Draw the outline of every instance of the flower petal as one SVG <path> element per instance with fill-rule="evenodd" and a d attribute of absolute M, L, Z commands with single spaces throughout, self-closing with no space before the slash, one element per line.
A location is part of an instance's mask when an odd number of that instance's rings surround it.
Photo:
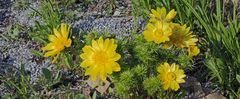
<path fill-rule="evenodd" d="M 81 62 L 80 66 L 84 68 L 86 68 L 92 65 L 92 61 L 88 60 L 83 60 L 85 61 Z"/>
<path fill-rule="evenodd" d="M 112 58 L 111 56 L 111 61 L 116 61 L 120 59 L 121 57 L 121 55 L 117 53 L 115 53 L 115 54 Z"/>
<path fill-rule="evenodd" d="M 92 40 L 92 46 L 94 50 L 95 51 L 96 51 L 100 50 L 99 46 L 97 42 L 98 41 Z"/>
<path fill-rule="evenodd" d="M 41 49 L 44 51 L 46 51 L 55 49 L 55 44 L 54 43 L 50 43 L 46 45 L 46 46 Z"/>
<path fill-rule="evenodd" d="M 175 81 L 174 80 L 171 84 L 171 88 L 175 91 L 176 91 L 180 88 L 179 84 Z"/>
<path fill-rule="evenodd" d="M 112 70 L 116 72 L 120 71 L 121 69 L 119 64 L 115 62 L 112 64 Z"/>
<path fill-rule="evenodd" d="M 53 51 L 50 51 L 44 54 L 44 58 L 45 57 L 53 56 L 60 53 L 56 50 L 51 50 Z"/>
<path fill-rule="evenodd" d="M 65 45 L 66 47 L 70 47 L 72 42 L 72 40 L 70 39 L 68 39 Z"/>
<path fill-rule="evenodd" d="M 101 36 L 97 41 L 98 45 L 100 49 L 103 49 L 104 45 L 103 38 Z"/>
<path fill-rule="evenodd" d="M 62 38 L 62 36 L 57 29 L 54 28 L 53 30 L 54 34 L 58 39 L 61 38 Z"/>
<path fill-rule="evenodd" d="M 104 41 L 104 46 L 103 44 L 104 48 L 102 48 L 106 51 L 109 47 L 110 41 L 111 40 L 107 39 Z"/>
<path fill-rule="evenodd" d="M 167 21 L 171 21 L 176 15 L 177 13 L 174 9 L 172 10 L 167 14 L 166 19 Z"/>
<path fill-rule="evenodd" d="M 179 83 L 185 83 L 185 80 L 183 79 L 178 78 L 175 80 Z"/>
<path fill-rule="evenodd" d="M 69 33 L 68 29 L 68 25 L 64 23 L 63 24 L 62 22 L 61 26 L 60 30 L 61 28 L 61 33 L 62 35 L 65 39 L 68 38 L 68 33 L 69 35 L 68 31 Z"/>
<path fill-rule="evenodd" d="M 58 38 L 54 35 L 49 35 L 48 39 L 50 42 L 54 42 L 58 41 Z"/>
<path fill-rule="evenodd" d="M 92 51 L 94 51 L 92 47 L 88 45 L 87 45 L 82 48 L 84 49 L 82 49 L 84 53 L 94 52 Z"/>
<path fill-rule="evenodd" d="M 85 74 L 89 73 L 91 80 L 96 80 L 97 77 L 99 73 L 98 68 L 99 70 L 98 66 L 93 66 L 89 68 L 85 73 Z M 87 73 L 87 71 L 88 71 L 88 72 Z"/>
<path fill-rule="evenodd" d="M 101 68 L 100 73 L 100 77 L 102 81 L 105 81 L 107 77 L 107 73 L 105 72 L 105 68 Z"/>
<path fill-rule="evenodd" d="M 160 15 L 156 10 L 152 9 L 151 10 L 151 11 L 154 17 L 155 17 L 159 18 L 160 16 Z"/>
<path fill-rule="evenodd" d="M 111 74 L 112 74 L 113 69 L 112 71 L 112 65 L 110 64 L 111 65 L 107 64 L 105 65 L 106 73 Z"/>
<path fill-rule="evenodd" d="M 84 53 L 80 55 L 81 58 L 85 60 L 87 59 L 91 59 L 91 58 L 93 54 L 94 53 L 90 52 L 88 53 Z"/>
<path fill-rule="evenodd" d="M 164 7 L 160 8 L 157 8 L 157 12 L 159 13 L 159 18 L 162 20 L 164 20 L 166 16 L 166 8 Z"/>
<path fill-rule="evenodd" d="M 163 89 L 165 90 L 169 90 L 168 89 L 170 85 L 168 83 L 164 83 L 163 85 Z"/>

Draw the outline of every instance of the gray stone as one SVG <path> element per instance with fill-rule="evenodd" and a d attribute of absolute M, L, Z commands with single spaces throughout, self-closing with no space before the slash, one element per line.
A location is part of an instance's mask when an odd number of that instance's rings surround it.
<path fill-rule="evenodd" d="M 122 13 L 120 11 L 116 10 L 113 15 L 114 16 L 118 16 Z"/>

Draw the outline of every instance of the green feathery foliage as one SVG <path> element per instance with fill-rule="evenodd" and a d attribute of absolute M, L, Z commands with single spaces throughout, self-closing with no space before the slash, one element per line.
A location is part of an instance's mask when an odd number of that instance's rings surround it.
<path fill-rule="evenodd" d="M 148 94 L 148 95 L 153 96 L 157 94 L 157 93 L 161 93 L 162 89 L 161 87 L 161 83 L 158 77 L 153 77 L 145 79 L 143 83 L 145 91 L 146 89 Z"/>

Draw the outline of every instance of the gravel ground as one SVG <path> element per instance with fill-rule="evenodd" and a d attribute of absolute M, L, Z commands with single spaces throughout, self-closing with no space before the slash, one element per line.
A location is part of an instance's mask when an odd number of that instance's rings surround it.
<path fill-rule="evenodd" d="M 21 39 L 17 42 L 7 42 L 6 40 L 0 39 L 0 45 L 1 49 L 0 50 L 2 54 L 0 56 L 0 62 L 10 64 L 15 67 L 18 68 L 23 64 L 26 70 L 30 72 L 32 77 L 33 82 L 39 74 L 40 72 L 40 68 L 45 67 L 50 65 L 50 60 L 47 59 L 43 61 L 38 57 L 32 54 L 31 51 L 33 49 L 39 48 L 38 44 L 35 43 L 31 41 L 28 41 Z"/>
<path fill-rule="evenodd" d="M 47 67 L 51 64 L 49 59 L 42 60 L 41 58 L 37 57 L 31 53 L 31 49 L 40 49 L 40 44 L 35 43 L 35 42 L 30 40 L 23 36 L 13 42 L 9 41 L 8 41 L 0 36 L 0 66 L 4 67 L 9 67 L 14 66 L 15 68 L 19 68 L 23 63 L 25 67 L 31 74 L 33 83 L 35 81 L 37 77 L 41 72 L 41 68 L 46 67 Z M 138 27 L 139 33 L 143 28 L 145 24 L 146 23 L 142 20 L 138 19 L 134 25 L 134 21 L 132 16 L 127 16 L 119 17 L 120 13 L 115 14 L 115 16 L 109 17 L 104 17 L 104 16 L 100 18 L 95 16 L 89 16 L 82 18 L 78 20 L 73 23 L 73 28 L 80 29 L 84 31 L 90 31 L 94 30 L 96 31 L 103 32 L 107 31 L 111 33 L 116 33 L 118 37 L 124 36 L 128 36 L 132 31 L 135 27 Z M 32 20 L 29 20 L 27 16 L 31 13 L 31 9 L 19 10 L 15 10 L 13 7 L 12 1 L 10 0 L 2 0 L 4 1 L 0 1 L 1 6 L 0 7 L 0 33 L 3 33 L 9 25 L 12 25 L 17 23 L 25 27 L 26 28 L 34 25 L 34 20 L 39 20 L 36 18 Z M 11 73 L 8 68 L 0 68 L 0 75 L 1 74 L 7 73 Z M 31 6 L 36 7 L 37 7 L 38 3 L 39 2 L 32 2 Z M 19 32 L 27 33 L 27 29 Z M 119 6 L 121 7 L 116 7 L 120 9 L 123 7 Z M 7 71 L 5 72 L 1 72 L 2 71 Z M 122 2 L 125 0 L 121 0 Z M 7 64 L 8 66 L 5 65 Z"/>
<path fill-rule="evenodd" d="M 10 10 L 12 5 L 11 0 L 0 0 L 0 33 L 4 33 L 2 32 L 4 31 L 6 26 L 9 22 L 8 22 L 7 18 L 10 18 L 11 11 Z"/>
<path fill-rule="evenodd" d="M 73 26 L 75 28 L 79 28 L 84 31 L 90 31 L 95 30 L 101 33 L 107 32 L 112 33 L 118 34 L 116 35 L 120 37 L 123 36 L 129 36 L 130 33 L 135 31 L 133 30 L 137 27 L 138 32 L 141 32 L 143 30 L 146 23 L 145 21 L 138 19 L 136 22 L 135 20 L 136 24 L 135 26 L 133 17 L 106 17 L 102 18 L 97 18 L 85 19 L 81 19 L 75 22 Z"/>
<path fill-rule="evenodd" d="M 47 66 L 46 63 L 50 60 L 43 61 L 40 63 L 38 62 L 38 58 L 31 53 L 31 49 L 35 49 L 38 48 L 39 50 L 39 44 L 37 44 L 32 41 L 31 41 L 24 36 L 16 40 L 13 40 L 14 42 L 8 40 L 4 38 L 1 35 L 7 35 L 8 33 L 8 27 L 12 25 L 19 24 L 24 27 L 28 27 L 33 25 L 34 20 L 29 20 L 27 16 L 31 12 L 30 9 L 18 10 L 15 9 L 13 5 L 13 0 L 0 0 L 0 14 L 1 12 L 0 16 L 0 52 L 1 52 L 0 57 L 0 66 L 4 66 L 7 64 L 6 68 L 1 68 L 0 67 L 0 71 L 6 71 L 3 69 L 9 70 L 7 68 L 13 66 L 18 69 L 23 63 L 26 69 L 26 70 L 30 71 L 32 77 L 32 81 L 36 81 L 35 80 L 37 76 L 40 72 L 40 68 L 39 67 Z M 27 32 L 27 28 L 26 30 L 21 31 L 20 30 L 18 34 L 22 34 Z M 32 6 L 36 6 L 37 2 L 32 4 L 34 5 Z M 6 73 L 11 73 L 13 72 L 9 72 L 7 70 Z M 0 74 L 4 74 L 4 72 L 0 72 Z"/>
<path fill-rule="evenodd" d="M 38 44 L 35 43 L 31 41 L 27 41 L 23 39 L 19 39 L 19 41 L 14 42 L 10 42 L 0 38 L 0 53 L 1 51 L 0 58 L 0 76 L 3 75 L 11 75 L 16 72 L 20 70 L 21 63 L 23 65 L 26 71 L 26 73 L 31 74 L 31 83 L 34 83 L 39 75 L 41 74 L 41 68 L 46 67 L 44 68 L 49 68 L 53 66 L 49 63 L 51 63 L 49 59 L 42 60 L 41 58 L 37 57 L 31 53 L 31 49 L 34 49 L 39 48 Z M 6 90 L 5 89 L 0 87 L 0 96 L 2 96 Z M 19 76 L 17 75 L 16 75 L 14 76 Z"/>

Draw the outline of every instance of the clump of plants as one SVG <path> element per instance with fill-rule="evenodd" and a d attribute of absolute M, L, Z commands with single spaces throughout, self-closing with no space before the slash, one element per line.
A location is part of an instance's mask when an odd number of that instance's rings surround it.
<path fill-rule="evenodd" d="M 187 25 L 171 22 L 177 14 L 175 10 L 171 10 L 168 14 L 166 9 L 163 6 L 162 8 L 152 9 L 151 11 L 150 18 L 145 30 L 142 34 L 132 34 L 131 38 L 125 37 L 121 39 L 117 39 L 113 36 L 90 33 L 86 34 L 78 34 L 77 38 L 72 38 L 71 34 L 75 34 L 71 29 L 70 25 L 63 23 L 52 29 L 52 32 L 48 33 L 48 37 L 46 45 L 41 49 L 44 51 L 44 57 L 52 57 L 52 63 L 63 69 L 73 70 L 75 73 L 80 72 L 80 74 L 75 74 L 88 79 L 83 80 L 94 89 L 103 94 L 110 93 L 117 93 L 113 96 L 127 98 L 136 97 L 145 98 L 143 97 L 167 98 L 165 97 L 171 98 L 178 95 L 181 90 L 180 84 L 185 82 L 184 78 L 186 77 L 184 70 L 191 68 L 192 58 L 200 53 L 197 43 L 198 40 Z M 115 86 L 105 86 L 108 84 L 112 84 Z M 182 57 L 184 57 L 185 61 L 182 61 Z M 113 92 L 108 90 L 113 89 Z M 101 90 L 100 88 L 106 88 Z"/>
<path fill-rule="evenodd" d="M 201 40 L 199 41 L 203 52 L 204 52 L 204 58 L 205 60 L 202 68 L 209 68 L 204 72 L 208 73 L 210 78 L 206 77 L 201 77 L 209 82 L 213 83 L 213 89 L 219 91 L 223 95 L 229 98 L 239 98 L 239 85 L 240 87 L 239 78 L 239 62 L 238 64 L 239 56 L 239 34 L 238 36 L 239 29 L 239 25 L 238 23 L 239 19 L 237 13 L 238 13 L 237 8 L 238 1 L 227 1 L 217 0 L 213 1 L 209 0 L 172 0 L 174 1 L 168 0 L 132 0 L 133 5 L 134 15 L 142 17 L 147 20 L 148 14 L 151 13 L 150 9 L 160 6 L 164 6 L 168 9 L 175 8 L 178 13 L 177 18 L 175 21 L 181 23 L 187 23 L 191 28 L 194 32 L 200 36 Z M 226 7 L 230 5 L 230 8 Z"/>
<path fill-rule="evenodd" d="M 74 31 L 68 23 L 67 25 L 67 16 L 61 15 L 62 11 L 58 8 L 54 8 L 55 2 L 46 3 L 46 5 L 44 7 L 47 11 L 36 11 L 42 18 L 44 23 L 36 22 L 36 26 L 32 29 L 31 38 L 44 44 L 40 51 L 35 51 L 39 56 L 51 59 L 53 65 L 57 66 L 56 70 L 50 70 L 45 68 L 42 70 L 44 78 L 39 77 L 40 83 L 38 87 L 31 86 L 29 87 L 36 91 L 24 93 L 23 97 L 28 98 L 32 96 L 44 98 L 51 98 L 58 97 L 59 94 L 54 93 L 54 90 L 71 90 L 63 93 L 70 98 L 81 97 L 82 91 L 78 91 L 76 92 L 69 89 L 69 86 L 72 86 L 77 83 L 82 83 L 79 85 L 89 85 L 95 92 L 91 97 L 96 98 L 96 92 L 100 92 L 98 96 L 110 94 L 112 97 L 131 98 L 169 98 L 178 97 L 182 98 L 186 95 L 184 90 L 180 85 L 185 82 L 186 77 L 185 70 L 191 69 L 193 63 L 192 59 L 200 53 L 200 50 L 197 45 L 198 39 L 192 32 L 188 24 L 184 24 L 173 21 L 177 14 L 177 13 L 174 9 L 168 10 L 164 7 L 156 7 L 156 9 L 151 9 L 151 13 L 149 15 L 149 19 L 144 32 L 140 34 L 134 33 L 129 37 L 122 37 L 121 39 L 117 39 L 114 35 L 101 34 L 97 32 L 88 33 L 78 32 Z M 72 75 L 63 75 L 65 70 Z M 55 75 L 52 73 L 58 71 Z M 40 94 L 35 92 L 44 92 Z M 80 78 L 81 82 L 77 82 Z"/>
<path fill-rule="evenodd" d="M 116 92 L 121 96 L 126 98 L 135 97 L 144 97 L 166 98 L 166 97 L 170 98 L 178 94 L 173 92 L 176 91 L 181 90 L 179 84 L 183 83 L 185 82 L 184 77 L 186 77 L 183 70 L 190 69 L 192 64 L 191 60 L 194 56 L 198 55 L 200 51 L 196 45 L 198 39 L 192 33 L 189 28 L 186 27 L 186 25 L 181 25 L 177 23 L 173 23 L 172 21 L 176 14 L 175 10 L 171 10 L 168 14 L 164 7 L 155 9 L 152 8 L 149 21 L 144 32 L 140 35 L 136 34 L 132 35 L 134 38 L 129 40 L 126 47 L 130 46 L 123 51 L 128 54 L 122 55 L 121 66 L 127 71 L 124 71 L 118 76 L 113 79 L 116 84 Z M 187 60 L 184 61 L 180 61 L 181 57 L 183 57 Z M 135 60 L 128 62 L 128 57 Z M 144 88 L 144 90 L 141 89 Z"/>

